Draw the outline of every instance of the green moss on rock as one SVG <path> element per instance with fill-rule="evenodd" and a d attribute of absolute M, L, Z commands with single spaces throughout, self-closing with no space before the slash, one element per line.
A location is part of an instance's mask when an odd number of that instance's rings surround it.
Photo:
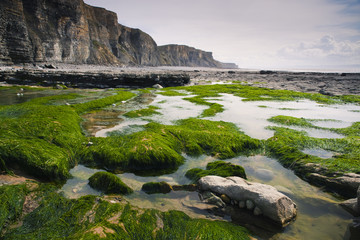
<path fill-rule="evenodd" d="M 155 123 L 150 123 L 145 126 L 145 130 L 140 132 L 125 136 L 112 136 L 105 138 L 92 138 L 93 145 L 89 147 L 82 157 L 84 163 L 100 167 L 104 167 L 115 170 L 130 171 L 157 170 L 174 170 L 184 162 L 182 154 L 184 152 L 190 155 L 208 154 L 223 159 L 234 157 L 240 154 L 249 154 L 257 151 L 262 148 L 262 142 L 251 138 L 239 131 L 235 125 L 230 123 L 196 119 L 188 119 L 179 121 L 176 125 L 163 125 Z"/>
<path fill-rule="evenodd" d="M 0 239 L 1 237 L 1 233 L 7 226 L 8 225 L 15 221 L 21 214 L 22 213 L 23 205 L 27 191 L 26 187 L 22 184 L 23 185 L 18 185 L 14 186 L 10 185 L 6 186 L 1 186 L 0 189 Z"/>
<path fill-rule="evenodd" d="M 8 240 L 29 239 L 37 239 L 41 240 L 54 239 L 97 239 L 101 238 L 110 239 L 136 239 L 140 240 L 147 239 L 204 239 L 213 240 L 250 239 L 249 231 L 243 227 L 227 222 L 202 219 L 193 219 L 184 213 L 177 211 L 162 212 L 154 209 L 138 209 L 123 201 L 115 203 L 107 198 L 103 198 L 95 196 L 85 196 L 78 199 L 67 199 L 60 194 L 52 187 L 45 185 L 39 190 L 35 192 L 35 197 L 42 196 L 39 200 L 39 206 L 28 214 L 22 219 L 22 225 L 10 228 L 8 224 L 1 224 L 4 231 L 0 232 L 0 238 Z M 23 203 L 27 190 L 22 193 L 23 186 L 8 186 L 4 192 L 5 187 L 0 187 L 0 198 L 4 204 L 1 204 L 0 219 L 12 219 L 17 222 Z M 7 205 L 3 198 L 9 198 L 11 205 Z"/>
<path fill-rule="evenodd" d="M 216 161 L 214 162 L 208 163 L 205 170 L 197 168 L 194 168 L 187 171 L 185 175 L 188 178 L 194 181 L 196 181 L 205 176 L 212 175 L 220 176 L 222 177 L 237 176 L 246 179 L 246 176 L 244 168 L 242 166 L 233 164 L 228 162 L 220 161 Z"/>
<path fill-rule="evenodd" d="M 128 112 L 125 114 L 123 115 L 129 118 L 133 118 L 149 116 L 156 114 L 161 114 L 155 110 L 159 109 L 159 108 L 155 106 L 149 106 L 148 108 L 137 110 L 132 111 Z"/>
<path fill-rule="evenodd" d="M 172 191 L 172 186 L 167 183 L 163 181 L 164 182 L 151 182 L 143 184 L 142 189 L 142 191 L 146 192 L 148 194 L 162 193 L 164 194 L 168 193 Z"/>
<path fill-rule="evenodd" d="M 89 185 L 93 188 L 103 192 L 106 194 L 129 194 L 133 192 L 133 190 L 126 185 L 126 184 L 121 181 L 121 179 L 114 174 L 107 172 L 98 172 L 94 174 L 89 178 Z"/>

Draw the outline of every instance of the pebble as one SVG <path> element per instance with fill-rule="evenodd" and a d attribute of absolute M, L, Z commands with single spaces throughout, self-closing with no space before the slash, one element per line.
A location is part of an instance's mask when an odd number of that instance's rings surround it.
<path fill-rule="evenodd" d="M 248 210 L 252 210 L 255 206 L 253 202 L 250 200 L 246 200 L 246 207 Z"/>

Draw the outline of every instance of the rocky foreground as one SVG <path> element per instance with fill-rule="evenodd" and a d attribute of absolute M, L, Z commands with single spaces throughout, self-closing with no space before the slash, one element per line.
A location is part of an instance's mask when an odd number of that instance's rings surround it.
<path fill-rule="evenodd" d="M 163 86 L 178 86 L 190 84 L 196 85 L 201 84 L 226 83 L 230 83 L 234 82 L 273 89 L 278 89 L 291 90 L 310 93 L 318 93 L 326 95 L 360 95 L 360 73 L 330 73 L 308 72 L 262 71 L 247 71 L 240 69 L 196 68 L 176 67 L 156 67 L 124 68 L 88 65 L 55 65 L 31 66 L 25 67 L 14 66 L 10 67 L 0 67 L 0 82 L 11 84 L 35 84 L 52 85 L 59 83 L 72 87 L 102 88 L 111 87 L 150 87 L 155 84 L 159 84 Z"/>

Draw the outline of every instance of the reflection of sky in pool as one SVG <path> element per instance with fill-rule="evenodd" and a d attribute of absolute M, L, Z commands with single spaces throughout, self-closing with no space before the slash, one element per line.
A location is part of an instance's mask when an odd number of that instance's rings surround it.
<path fill-rule="evenodd" d="M 244 132 L 251 137 L 259 139 L 266 139 L 273 136 L 273 131 L 264 129 L 268 126 L 275 126 L 275 124 L 267 121 L 271 117 L 279 115 L 285 115 L 299 118 L 314 119 L 330 119 L 338 121 L 346 127 L 351 125 L 352 123 L 360 120 L 360 114 L 350 110 L 360 110 L 360 106 L 348 104 L 340 105 L 324 105 L 308 100 L 303 100 L 287 102 L 279 101 L 241 101 L 243 99 L 229 94 L 223 94 L 219 99 L 220 101 L 209 100 L 211 102 L 215 102 L 223 105 L 226 110 L 209 119 L 218 121 L 221 120 L 235 123 Z M 337 134 L 327 131 L 301 128 L 301 130 L 307 131 L 310 136 L 319 137 L 342 137 Z M 326 120 L 321 122 L 326 125 Z M 293 110 L 295 109 L 300 109 L 297 111 Z M 285 109 L 292 109 L 290 110 L 283 110 Z"/>
<path fill-rule="evenodd" d="M 306 149 L 302 150 L 303 153 L 315 156 L 326 159 L 327 158 L 332 158 L 334 154 L 334 152 L 323 150 L 325 149 L 321 149 L 317 148 L 318 149 Z"/>

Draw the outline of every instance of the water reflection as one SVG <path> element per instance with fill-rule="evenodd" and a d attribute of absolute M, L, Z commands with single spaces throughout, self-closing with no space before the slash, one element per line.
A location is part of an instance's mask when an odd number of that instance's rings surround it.
<path fill-rule="evenodd" d="M 360 106 L 350 104 L 338 105 L 324 105 L 308 100 L 291 101 L 287 102 L 279 101 L 241 101 L 244 99 L 230 94 L 222 94 L 222 96 L 218 98 L 220 100 L 208 100 L 211 102 L 215 102 L 223 105 L 225 109 L 223 113 L 218 113 L 215 117 L 207 118 L 212 120 L 221 121 L 219 120 L 235 123 L 244 132 L 251 137 L 259 139 L 267 139 L 273 136 L 273 131 L 266 129 L 267 126 L 276 126 L 276 124 L 268 122 L 267 119 L 279 115 L 283 115 L 301 118 L 320 120 L 327 119 L 331 119 L 348 126 L 355 122 L 359 121 L 360 117 L 360 113 L 351 110 L 360 110 Z M 326 137 L 333 138 L 339 138 L 344 137 L 330 131 L 299 128 L 308 132 L 310 136 L 318 137 L 322 138 Z M 325 120 L 321 122 L 325 124 Z"/>

